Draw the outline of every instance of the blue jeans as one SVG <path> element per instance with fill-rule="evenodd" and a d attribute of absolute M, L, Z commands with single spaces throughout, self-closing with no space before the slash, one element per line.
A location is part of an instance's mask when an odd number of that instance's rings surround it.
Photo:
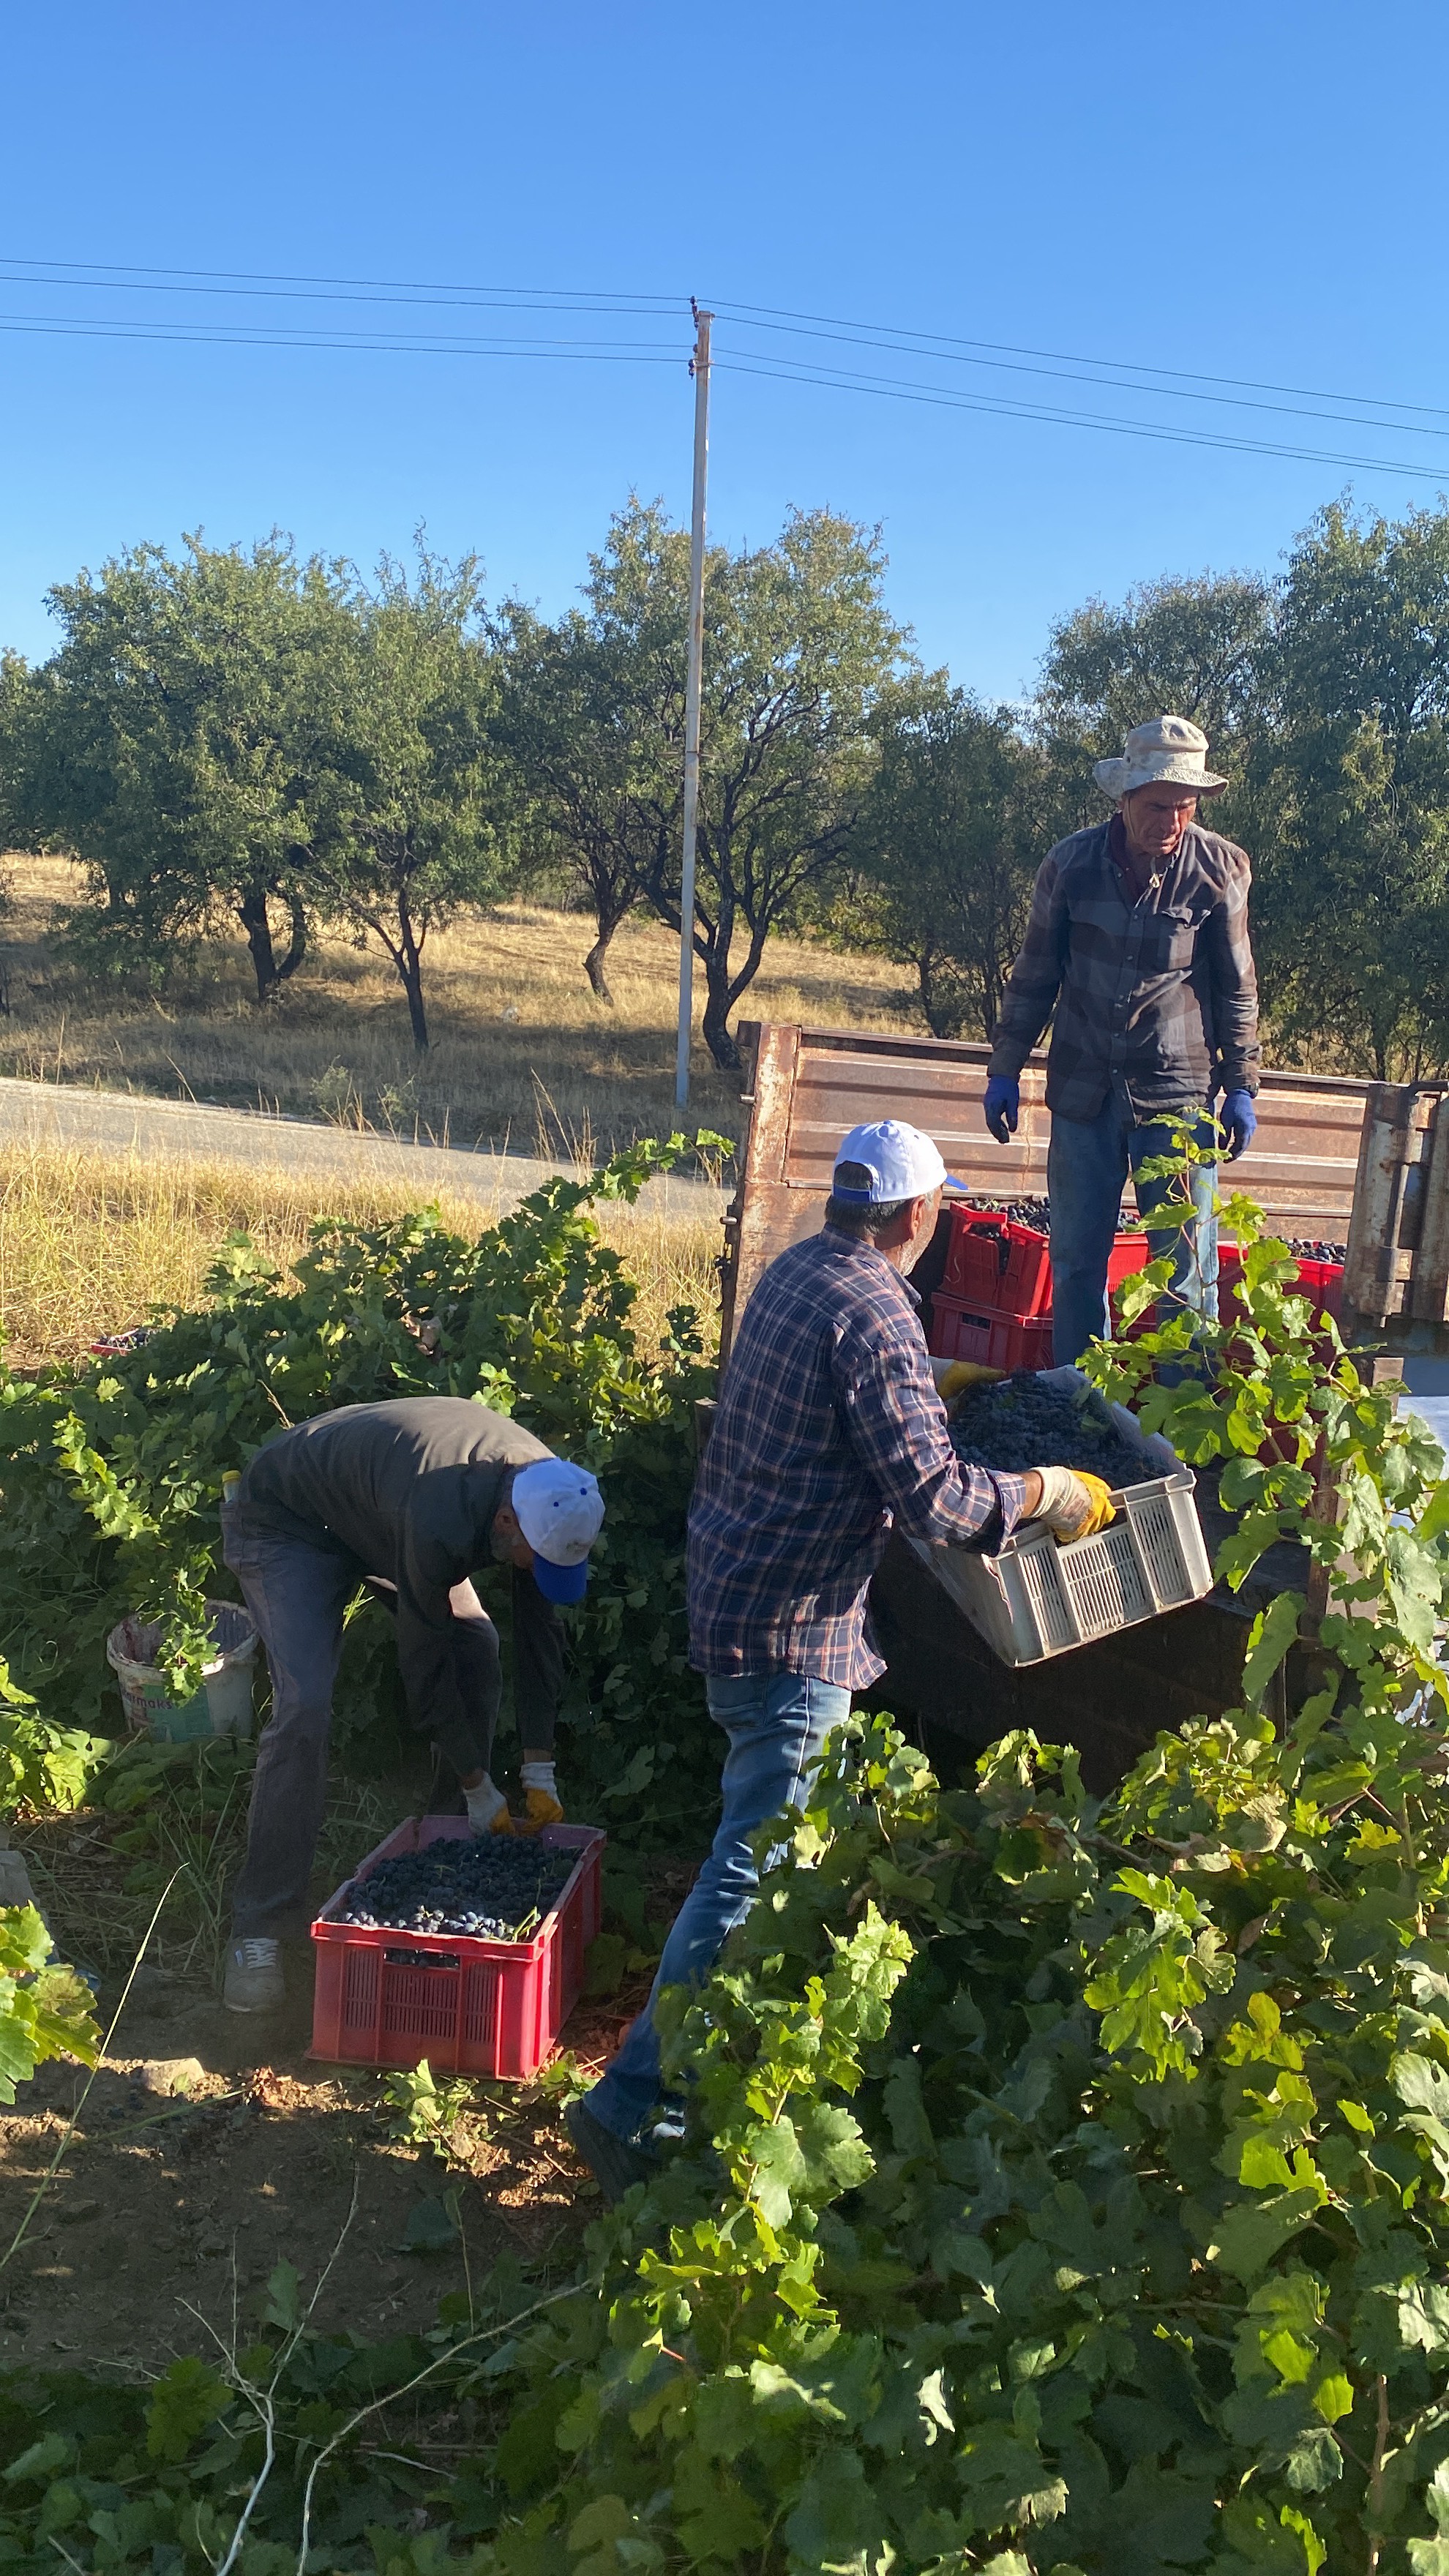
<path fill-rule="evenodd" d="M 654 2025 L 654 2006 L 663 1987 L 703 1985 L 728 1934 L 747 1914 L 759 1883 L 749 1837 L 779 1811 L 802 1803 L 808 1774 L 828 1734 L 850 1712 L 850 1690 L 810 1676 L 775 1670 L 734 1678 L 709 1677 L 706 1685 L 710 1712 L 730 1741 L 723 1772 L 723 1813 L 712 1849 L 668 1936 L 648 2002 L 601 2079 L 587 2096 L 587 2110 L 620 2139 L 638 2142 L 660 2100 L 660 2048 Z"/>
<path fill-rule="evenodd" d="M 1139 1215 L 1146 1219 L 1170 1200 L 1187 1215 L 1176 1180 L 1135 1181 L 1142 1161 L 1171 1152 L 1174 1127 L 1189 1125 L 1199 1145 L 1213 1146 L 1218 1136 L 1211 1114 L 1200 1109 L 1139 1124 L 1124 1094 L 1114 1088 L 1095 1120 L 1075 1122 L 1053 1112 L 1048 1162 L 1055 1363 L 1074 1365 L 1092 1339 L 1110 1330 L 1105 1282 L 1123 1188 L 1131 1170 Z M 1181 1305 L 1216 1319 L 1218 1266 L 1217 1220 L 1213 1210 L 1218 1167 L 1202 1164 L 1191 1167 L 1192 1216 L 1165 1225 L 1147 1226 L 1149 1259 L 1173 1258 L 1170 1297 Z"/>
<path fill-rule="evenodd" d="M 351 1556 L 319 1549 L 286 1537 L 245 1535 L 233 1509 L 223 1515 L 223 1549 L 265 1647 L 273 1695 L 272 1713 L 260 1737 L 251 1801 L 246 1856 L 233 1892 L 233 1937 L 301 1935 L 310 1924 L 309 1883 L 326 1802 L 327 1750 L 346 1608 L 366 1572 Z M 451 1642 L 464 1715 L 461 1730 L 442 1746 L 459 1771 L 487 1766 L 501 1694 L 498 1632 L 472 1596 L 470 1606 L 454 1607 Z"/>

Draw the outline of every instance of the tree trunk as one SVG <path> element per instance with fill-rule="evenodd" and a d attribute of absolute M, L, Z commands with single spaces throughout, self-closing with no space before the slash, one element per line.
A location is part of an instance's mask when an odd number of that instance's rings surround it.
<path fill-rule="evenodd" d="M 727 959 L 716 951 L 705 958 L 706 999 L 702 1022 L 702 1034 L 715 1065 L 724 1072 L 737 1073 L 743 1068 L 740 1053 L 727 1024 L 731 1000 Z"/>
<path fill-rule="evenodd" d="M 399 969 L 406 991 L 412 1036 L 416 1052 L 424 1056 L 431 1048 L 422 987 L 420 958 L 414 957 Z"/>
<path fill-rule="evenodd" d="M 290 941 L 287 953 L 276 971 L 278 982 L 289 979 L 304 960 L 308 944 L 308 928 L 305 908 L 298 894 L 292 893 L 285 897 L 290 917 Z"/>
<path fill-rule="evenodd" d="M 422 951 L 426 930 L 420 935 L 416 935 L 406 897 L 399 892 L 398 901 L 399 941 L 393 953 L 407 998 L 412 1036 L 416 1052 L 421 1056 L 429 1051 L 430 1041 L 422 985 Z"/>
<path fill-rule="evenodd" d="M 613 924 L 606 930 L 602 930 L 584 961 L 585 972 L 594 995 L 603 1003 L 612 1005 L 614 998 L 606 978 L 605 961 L 613 933 Z"/>
<path fill-rule="evenodd" d="M 257 985 L 256 999 L 259 1005 L 266 1003 L 279 981 L 268 913 L 266 889 L 262 886 L 251 886 L 240 898 L 236 908 L 247 939 Z"/>
<path fill-rule="evenodd" d="M 637 897 L 634 881 L 604 852 L 595 852 L 579 862 L 581 875 L 589 891 L 595 921 L 596 941 L 583 962 L 592 992 L 601 1001 L 612 1006 L 614 998 L 607 982 L 606 965 L 607 953 L 615 933 L 634 906 Z"/>
<path fill-rule="evenodd" d="M 918 983 L 922 1010 L 932 1035 L 939 1039 L 946 1034 L 938 1019 L 938 1006 L 935 985 L 935 952 L 924 944 L 917 954 Z"/>

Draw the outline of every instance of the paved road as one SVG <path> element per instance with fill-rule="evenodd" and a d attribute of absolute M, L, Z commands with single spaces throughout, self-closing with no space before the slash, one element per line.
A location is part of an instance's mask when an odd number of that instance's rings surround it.
<path fill-rule="evenodd" d="M 420 1205 L 442 1190 L 471 1198 L 488 1213 L 505 1214 L 550 1174 L 573 1167 L 524 1156 L 418 1144 L 292 1119 L 84 1088 L 0 1078 L 0 1144 L 45 1143 L 160 1159 L 181 1157 L 276 1168 L 350 1182 L 388 1181 L 416 1191 Z M 723 1210 L 728 1194 L 698 1179 L 664 1176 L 648 1185 L 642 1204 L 682 1215 L 711 1216 Z"/>

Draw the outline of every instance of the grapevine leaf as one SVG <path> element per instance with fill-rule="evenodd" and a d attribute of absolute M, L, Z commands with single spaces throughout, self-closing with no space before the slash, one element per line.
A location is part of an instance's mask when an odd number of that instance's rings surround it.
<path fill-rule="evenodd" d="M 1230 2206 L 1216 2224 L 1215 2239 L 1207 2248 L 1209 2259 L 1245 2284 L 1260 2274 L 1279 2251 L 1314 2216 L 1322 2198 L 1321 2191 L 1307 2184 L 1280 2192 L 1261 2202 L 1239 2202 Z"/>

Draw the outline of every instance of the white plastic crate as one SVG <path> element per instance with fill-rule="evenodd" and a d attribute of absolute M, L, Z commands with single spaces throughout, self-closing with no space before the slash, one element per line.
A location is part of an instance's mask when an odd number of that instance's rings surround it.
<path fill-rule="evenodd" d="M 913 1540 L 918 1553 L 1003 1662 L 1019 1666 L 1063 1653 L 1206 1596 L 1212 1587 L 1212 1570 L 1195 1503 L 1195 1478 L 1160 1437 L 1145 1438 L 1134 1416 L 1112 1407 L 1120 1432 L 1165 1472 L 1115 1492 L 1119 1516 L 1105 1531 L 1060 1545 L 1039 1524 L 1025 1524 L 994 1556 Z M 1043 1372 L 1054 1380 L 1086 1384 L 1075 1370 Z"/>

